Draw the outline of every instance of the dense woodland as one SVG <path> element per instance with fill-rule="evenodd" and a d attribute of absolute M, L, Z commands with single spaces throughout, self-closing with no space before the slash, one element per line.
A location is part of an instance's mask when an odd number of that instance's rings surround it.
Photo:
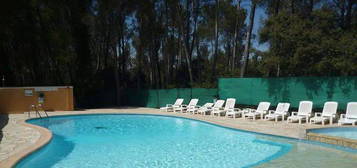
<path fill-rule="evenodd" d="M 0 77 L 4 79 L 5 86 L 54 85 L 74 85 L 76 97 L 84 97 L 104 89 L 119 95 L 127 88 L 216 87 L 217 77 L 276 77 L 299 76 L 344 76 L 357 75 L 357 2 L 353 0 L 185 0 L 18 0 L 14 1 L 6 0 L 0 5 Z M 257 8 L 263 9 L 267 17 L 259 21 L 260 25 L 254 25 Z M 263 51 L 253 47 L 253 41 L 269 45 L 268 49 Z M 257 34 L 252 31 L 255 26 L 261 26 Z"/>

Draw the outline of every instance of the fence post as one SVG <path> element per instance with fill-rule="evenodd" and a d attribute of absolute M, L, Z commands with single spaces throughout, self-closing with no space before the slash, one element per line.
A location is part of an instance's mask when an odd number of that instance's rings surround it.
<path fill-rule="evenodd" d="M 157 98 L 157 102 L 156 105 L 157 103 L 157 108 L 160 108 L 160 98 L 159 91 L 160 90 L 156 89 Z"/>
<path fill-rule="evenodd" d="M 194 98 L 192 96 L 192 86 L 190 89 L 190 99 Z"/>

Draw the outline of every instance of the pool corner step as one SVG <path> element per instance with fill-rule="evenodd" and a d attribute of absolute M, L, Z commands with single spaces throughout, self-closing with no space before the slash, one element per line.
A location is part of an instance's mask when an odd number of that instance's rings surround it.
<path fill-rule="evenodd" d="M 329 144 L 341 146 L 350 148 L 357 149 L 357 140 L 350 139 L 346 138 L 331 136 L 315 133 L 309 132 L 307 134 L 307 139 L 312 141 L 316 141 Z"/>

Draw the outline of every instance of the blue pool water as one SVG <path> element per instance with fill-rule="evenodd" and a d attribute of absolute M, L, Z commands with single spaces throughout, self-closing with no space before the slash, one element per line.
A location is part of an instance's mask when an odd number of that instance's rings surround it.
<path fill-rule="evenodd" d="M 94 168 L 100 168 L 119 167 L 123 168 L 136 167 L 175 167 L 179 168 L 190 167 L 250 167 L 276 159 L 290 151 L 292 147 L 291 143 L 276 142 L 257 134 L 230 129 L 198 121 L 180 118 L 149 115 L 83 115 L 79 116 L 51 117 L 47 119 L 34 119 L 27 122 L 47 128 L 53 132 L 53 138 L 50 143 L 40 150 L 27 157 L 17 164 L 16 167 L 37 168 L 46 168 L 50 167 L 59 168 L 79 167 Z"/>
<path fill-rule="evenodd" d="M 310 132 L 323 134 L 333 136 L 341 137 L 350 139 L 354 139 L 357 140 L 357 127 L 338 127 L 334 128 L 328 128 L 316 129 L 310 130 Z"/>

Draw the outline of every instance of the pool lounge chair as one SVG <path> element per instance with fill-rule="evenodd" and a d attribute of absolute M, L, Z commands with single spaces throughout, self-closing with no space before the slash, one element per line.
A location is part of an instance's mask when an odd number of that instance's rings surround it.
<path fill-rule="evenodd" d="M 238 116 L 242 116 L 243 111 L 239 108 L 231 108 L 233 109 L 228 109 L 226 113 L 226 117 L 230 117 L 235 118 Z"/>
<path fill-rule="evenodd" d="M 162 107 L 159 109 L 166 111 L 166 112 L 170 112 L 171 111 L 172 113 L 174 108 L 181 107 L 179 106 L 183 103 L 184 99 L 180 98 L 176 100 L 174 104 L 167 104 L 166 107 Z"/>
<path fill-rule="evenodd" d="M 273 110 L 271 110 L 267 111 L 270 112 L 265 116 L 265 120 L 270 120 L 274 119 L 275 121 L 276 122 L 277 122 L 279 118 L 283 118 L 282 119 L 283 122 L 286 116 L 287 118 L 289 107 L 290 107 L 290 103 L 278 103 L 278 104 L 275 111 Z"/>
<path fill-rule="evenodd" d="M 263 119 L 265 113 L 266 115 L 268 111 L 270 106 L 270 102 L 260 102 L 257 108 L 258 109 L 246 109 L 247 113 L 243 113 L 243 117 L 246 118 L 252 118 L 254 121 L 256 118 L 257 117 L 261 117 L 259 118 Z"/>
<path fill-rule="evenodd" d="M 228 98 L 226 101 L 225 107 L 222 109 L 223 108 L 219 109 L 213 109 L 212 114 L 212 115 L 216 116 L 215 115 L 221 116 L 223 114 L 224 116 L 226 112 L 230 110 L 234 110 L 235 102 L 236 100 L 233 98 Z"/>
<path fill-rule="evenodd" d="M 195 108 L 188 109 L 187 112 L 193 114 L 198 114 L 202 112 L 203 111 L 207 110 L 207 109 L 212 107 L 214 104 L 215 103 L 206 103 L 202 106 L 197 105 Z"/>
<path fill-rule="evenodd" d="M 338 122 L 338 125 L 346 124 L 350 124 L 355 125 L 357 122 L 357 102 L 351 102 L 347 104 L 346 114 L 341 114 L 341 117 Z"/>
<path fill-rule="evenodd" d="M 219 110 L 223 109 L 223 106 L 225 101 L 223 100 L 218 100 L 214 103 L 213 107 L 207 107 L 204 109 L 202 109 L 198 110 L 198 113 L 203 115 L 212 114 L 213 111 Z"/>
<path fill-rule="evenodd" d="M 288 124 L 290 122 L 298 121 L 300 125 L 304 119 L 307 123 L 311 115 L 312 111 L 313 102 L 309 101 L 300 101 L 299 106 L 298 112 L 292 112 L 292 114 L 287 120 Z"/>
<path fill-rule="evenodd" d="M 315 116 L 310 119 L 310 124 L 314 123 L 314 124 L 318 123 L 322 123 L 322 125 L 325 125 L 325 121 L 329 121 L 330 126 L 331 125 L 336 117 L 337 110 L 338 104 L 337 102 L 325 102 L 322 113 L 317 112 L 316 114 L 315 112 Z"/>
<path fill-rule="evenodd" d="M 197 99 L 191 99 L 188 105 L 183 104 L 178 107 L 174 107 L 174 112 L 179 112 L 183 113 L 187 111 L 188 109 L 192 109 L 196 108 L 196 106 L 199 100 Z"/>

